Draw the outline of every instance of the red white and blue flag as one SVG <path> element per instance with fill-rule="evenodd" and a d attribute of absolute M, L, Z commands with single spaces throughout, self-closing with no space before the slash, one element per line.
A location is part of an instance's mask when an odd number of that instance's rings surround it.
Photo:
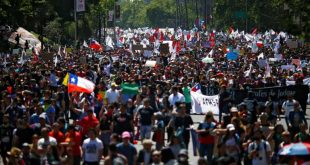
<path fill-rule="evenodd" d="M 68 93 L 75 92 L 92 93 L 95 87 L 95 84 L 92 82 L 86 79 L 73 74 L 69 74 L 68 89 Z"/>
<path fill-rule="evenodd" d="M 96 51 L 102 51 L 102 47 L 96 40 L 92 40 L 89 47 L 92 49 L 94 49 Z"/>
<path fill-rule="evenodd" d="M 191 91 L 194 92 L 202 93 L 201 92 L 201 85 L 199 84 L 197 84 L 193 87 L 192 87 Z"/>

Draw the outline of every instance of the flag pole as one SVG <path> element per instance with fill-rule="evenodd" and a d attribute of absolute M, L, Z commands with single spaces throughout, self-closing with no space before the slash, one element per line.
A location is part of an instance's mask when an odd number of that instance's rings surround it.
<path fill-rule="evenodd" d="M 246 7 L 246 29 L 245 27 L 246 34 L 248 31 L 248 0 L 246 0 L 246 5 L 245 3 Z"/>
<path fill-rule="evenodd" d="M 78 28 L 77 15 L 77 10 L 76 5 L 77 7 L 76 0 L 74 0 L 74 13 L 75 27 L 75 41 L 77 41 L 77 32 Z"/>

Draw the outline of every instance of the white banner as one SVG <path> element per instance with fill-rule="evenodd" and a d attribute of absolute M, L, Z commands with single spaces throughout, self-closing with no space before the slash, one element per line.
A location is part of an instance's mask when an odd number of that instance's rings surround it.
<path fill-rule="evenodd" d="M 303 80 L 303 84 L 306 85 L 310 86 L 310 78 L 307 78 Z M 286 84 L 287 86 L 291 85 L 295 85 L 295 81 L 286 81 Z"/>
<path fill-rule="evenodd" d="M 192 106 L 192 112 L 190 113 L 196 113 L 200 114 L 202 113 L 204 114 L 208 112 L 208 111 L 212 111 L 214 115 L 215 114 L 219 114 L 219 95 L 210 96 L 206 96 L 201 94 L 197 92 L 191 92 Z"/>
<path fill-rule="evenodd" d="M 85 0 L 76 0 L 76 12 L 81 12 L 85 11 Z"/>

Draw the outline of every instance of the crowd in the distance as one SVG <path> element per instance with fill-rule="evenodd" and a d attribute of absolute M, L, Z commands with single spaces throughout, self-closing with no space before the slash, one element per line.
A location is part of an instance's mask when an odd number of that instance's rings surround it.
<path fill-rule="evenodd" d="M 257 101 L 250 89 L 266 87 L 286 86 L 286 81 L 295 81 L 297 85 L 303 84 L 303 79 L 309 78 L 309 45 L 303 45 L 296 48 L 289 48 L 285 41 L 287 37 L 280 36 L 276 33 L 261 36 L 260 40 L 264 40 L 266 44 L 253 53 L 253 48 L 247 46 L 253 42 L 246 40 L 245 35 L 231 37 L 223 33 L 217 33 L 214 47 L 192 44 L 191 48 L 185 46 L 172 61 L 170 54 L 160 54 L 145 58 L 141 52 L 130 52 L 126 44 L 122 48 L 96 53 L 86 48 L 58 54 L 58 61 L 44 61 L 38 54 L 39 60 L 35 60 L 32 56 L 29 61 L 22 61 L 19 55 L 2 53 L 0 73 L 0 148 L 2 161 L 5 165 L 10 164 L 34 165 L 59 164 L 80 165 L 83 161 L 84 165 L 97 165 L 102 161 L 107 165 L 125 164 L 132 165 L 151 165 L 228 164 L 249 164 L 258 165 L 282 163 L 287 164 L 295 160 L 288 157 L 279 156 L 278 152 L 283 146 L 295 142 L 310 142 L 308 124 L 305 115 L 306 107 L 300 106 L 298 96 L 288 95 L 285 102 L 271 98 L 262 103 Z M 194 121 L 190 115 L 191 109 L 190 89 L 200 83 L 202 93 L 208 95 L 219 94 L 220 119 L 218 121 L 212 112 L 205 113 L 204 121 Z M 68 72 L 92 81 L 96 84 L 94 92 L 90 94 L 74 92 L 69 94 L 63 81 Z M 231 89 L 245 90 L 249 93 L 242 103 L 236 104 L 230 94 Z M 277 53 L 282 55 L 281 59 L 261 68 L 260 60 L 274 58 L 273 45 L 277 45 Z M 138 93 L 123 93 L 123 83 L 138 85 Z M 291 64 L 292 59 L 299 59 L 301 63 L 293 70 L 281 69 L 281 65 Z M 228 60 L 225 56 L 227 49 L 238 50 L 237 60 Z M 197 145 L 197 152 L 188 150 L 191 138 Z M 156 60 L 156 67 L 144 67 L 146 60 Z M 207 56 L 213 57 L 214 62 L 204 64 L 201 59 Z M 193 153 L 200 158 L 197 162 L 188 162 Z M 199 40 L 209 42 L 209 36 L 201 33 Z M 143 40 L 144 34 L 135 35 L 137 42 Z M 281 123 L 280 114 L 285 114 L 285 123 Z M 143 149 L 137 150 L 136 143 L 142 143 Z M 87 61 L 82 61 L 79 57 L 85 57 Z M 256 57 L 262 53 L 261 59 Z M 307 161 L 306 157 L 300 159 Z M 198 126 L 193 124 L 198 122 Z"/>

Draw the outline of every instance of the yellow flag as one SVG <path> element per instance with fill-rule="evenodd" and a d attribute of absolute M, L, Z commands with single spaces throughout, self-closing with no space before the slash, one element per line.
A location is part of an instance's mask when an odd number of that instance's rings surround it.
<path fill-rule="evenodd" d="M 69 73 L 67 73 L 66 76 L 65 76 L 63 81 L 62 84 L 66 86 L 68 85 Z"/>

